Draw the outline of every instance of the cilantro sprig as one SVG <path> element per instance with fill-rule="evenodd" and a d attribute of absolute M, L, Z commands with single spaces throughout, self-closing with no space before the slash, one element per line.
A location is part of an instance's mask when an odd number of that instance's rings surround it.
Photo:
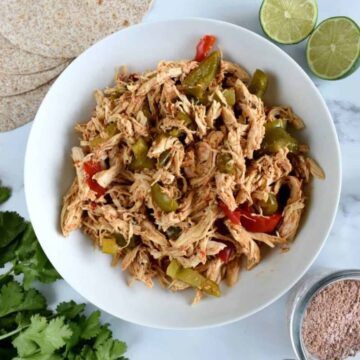
<path fill-rule="evenodd" d="M 30 223 L 14 212 L 0 212 L 0 269 L 8 264 L 8 270 L 0 274 L 0 360 L 125 360 L 124 354 L 128 348 L 125 343 L 113 338 L 109 325 L 100 323 L 101 311 L 95 311 L 89 315 L 85 315 L 85 304 L 78 304 L 73 301 L 59 303 L 54 312 L 48 309 L 45 297 L 37 290 L 31 287 L 34 280 L 50 284 L 61 277 L 48 260 L 36 238 L 35 233 Z M 5 202 L 10 195 L 10 189 L 0 187 L 0 203 Z M 14 279 L 14 275 L 23 275 L 23 280 L 21 284 Z"/>
<path fill-rule="evenodd" d="M 32 225 L 15 212 L 7 212 L 0 212 L 0 268 L 10 262 L 11 266 L 7 273 L 0 275 L 0 281 L 9 274 L 19 275 L 23 274 L 24 287 L 27 289 L 31 287 L 32 282 L 36 280 L 46 283 L 51 283 L 61 277 L 47 258 L 40 245 L 37 239 L 34 231 Z"/>
<path fill-rule="evenodd" d="M 57 360 L 125 360 L 123 355 L 128 348 L 124 342 L 112 338 L 112 333 L 108 324 L 100 324 L 100 311 L 95 311 L 88 316 L 84 316 L 85 304 L 78 304 L 73 301 L 60 303 L 54 312 L 47 310 L 46 300 L 38 291 L 33 289 L 27 290 L 14 280 L 10 278 L 7 283 L 3 284 L 0 289 L 0 349 L 1 359 L 32 360 L 44 359 Z"/>

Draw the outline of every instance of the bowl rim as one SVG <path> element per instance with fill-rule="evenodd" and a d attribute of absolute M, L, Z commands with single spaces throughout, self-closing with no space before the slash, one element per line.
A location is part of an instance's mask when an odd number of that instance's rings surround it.
<path fill-rule="evenodd" d="M 311 260 L 295 278 L 275 296 L 261 305 L 246 313 L 241 315 L 236 315 L 228 319 L 221 321 L 217 321 L 207 324 L 184 326 L 170 326 L 159 324 L 155 324 L 146 320 L 144 321 L 134 321 L 130 317 L 124 316 L 119 319 L 146 327 L 161 329 L 174 330 L 203 329 L 216 327 L 232 323 L 250 316 L 264 309 L 273 303 L 289 291 L 304 275 L 309 269 L 316 259 L 321 251 L 326 241 L 333 226 L 335 219 L 340 199 L 341 186 L 342 180 L 342 169 L 340 145 L 333 119 L 324 99 L 312 80 L 302 67 L 289 55 L 282 49 L 268 39 L 253 31 L 236 24 L 216 19 L 197 17 L 185 17 L 181 18 L 156 21 L 148 21 L 137 24 L 109 35 L 94 44 L 78 56 L 62 73 L 68 72 L 72 64 L 77 62 L 101 42 L 106 41 L 112 37 L 116 37 L 119 32 L 125 33 L 136 29 L 168 24 L 192 22 L 199 22 L 211 24 L 217 24 L 240 31 L 255 37 L 261 42 L 266 43 L 283 56 L 294 65 L 311 88 L 318 95 L 318 99 L 327 115 L 329 125 L 334 136 L 336 149 L 336 188 L 334 195 L 335 205 L 331 213 L 329 220 L 329 224 L 324 237 L 316 252 L 312 256 Z M 31 172 L 30 150 L 34 135 L 40 122 L 36 120 L 54 86 L 62 75 L 61 73 L 44 98 L 40 106 L 34 119 L 27 143 L 24 164 L 24 179 L 25 197 L 30 219 L 32 221 L 31 210 L 32 206 L 28 196 L 31 191 L 30 186 L 27 180 L 28 176 Z M 71 287 L 88 301 L 106 313 L 110 314 L 118 319 L 120 317 L 112 311 L 104 308 L 95 300 L 91 299 L 80 290 L 77 289 L 70 277 L 62 277 Z M 45 249 L 39 237 L 38 237 L 41 247 Z M 33 230 L 36 232 L 35 225 Z"/>

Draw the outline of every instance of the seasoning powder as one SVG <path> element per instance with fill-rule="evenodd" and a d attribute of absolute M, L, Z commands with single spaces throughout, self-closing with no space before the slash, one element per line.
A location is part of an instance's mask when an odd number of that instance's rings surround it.
<path fill-rule="evenodd" d="M 306 310 L 303 321 L 302 334 L 304 344 L 309 353 L 321 360 L 341 360 L 354 355 L 360 351 L 360 281 L 356 280 L 345 280 L 338 281 L 326 287 L 313 297 Z"/>

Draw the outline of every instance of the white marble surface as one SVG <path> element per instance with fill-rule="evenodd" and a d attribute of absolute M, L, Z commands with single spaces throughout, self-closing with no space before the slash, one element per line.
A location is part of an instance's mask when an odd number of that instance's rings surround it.
<path fill-rule="evenodd" d="M 286 295 L 266 309 L 246 319 L 233 324 L 214 329 L 190 331 L 169 331 L 155 330 L 138 326 L 104 315 L 104 320 L 110 322 L 116 335 L 125 340 L 129 346 L 128 356 L 133 360 L 154 359 L 163 360 L 202 359 L 213 360 L 217 359 L 274 360 L 294 359 L 294 355 L 291 347 L 285 313 Z M 333 229 L 323 250 L 311 270 L 324 266 L 332 268 L 360 268 L 360 160 L 360 96 L 359 92 L 360 70 L 348 78 L 333 82 L 313 78 L 325 99 L 333 116 L 337 129 L 341 145 L 343 166 L 343 185 L 340 205 Z M 151 11 L 143 21 L 151 21 L 192 16 L 206 17 L 219 19 L 237 24 L 262 34 L 258 20 L 258 11 L 261 1 L 254 0 L 155 0 Z M 14 131 L 0 134 L 0 178 L 3 183 L 13 188 L 13 197 L 0 210 L 15 210 L 27 218 L 23 181 L 23 168 L 26 143 L 31 126 L 31 123 Z M 360 24 L 360 0 L 319 0 L 319 20 L 332 16 L 345 15 L 353 18 Z M 48 296 L 49 302 L 53 305 L 59 301 L 72 298 L 79 301 L 85 301 L 62 280 L 51 286 L 40 286 Z M 305 42 L 297 45 L 283 47 L 296 61 L 308 71 L 305 60 Z"/>

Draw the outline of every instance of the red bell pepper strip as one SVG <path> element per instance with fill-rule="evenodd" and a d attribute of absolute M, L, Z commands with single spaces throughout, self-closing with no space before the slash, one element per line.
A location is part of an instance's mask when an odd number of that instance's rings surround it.
<path fill-rule="evenodd" d="M 240 216 L 242 226 L 248 231 L 251 232 L 272 233 L 275 230 L 282 218 L 282 213 L 276 213 L 272 215 L 268 216 L 264 216 L 252 213 L 247 209 L 242 209 L 241 212 L 241 218 Z"/>
<path fill-rule="evenodd" d="M 99 196 L 103 195 L 106 191 L 106 189 L 104 188 L 95 181 L 97 180 L 92 179 L 93 175 L 94 175 L 98 172 L 103 170 L 100 163 L 95 162 L 91 160 L 90 160 L 84 163 L 84 170 L 87 176 L 86 182 L 90 189 L 97 193 Z"/>
<path fill-rule="evenodd" d="M 218 256 L 225 264 L 228 263 L 231 257 L 235 251 L 235 248 L 233 244 L 231 243 L 227 243 L 227 246 L 218 253 Z"/>
<path fill-rule="evenodd" d="M 282 218 L 281 213 L 276 213 L 272 215 L 268 216 L 264 216 L 253 213 L 250 209 L 246 208 L 238 209 L 232 212 L 222 201 L 219 205 L 223 211 L 225 215 L 232 223 L 237 224 L 241 224 L 247 231 L 251 232 L 255 232 L 272 233 L 276 228 L 280 222 Z"/>
<path fill-rule="evenodd" d="M 239 225 L 240 223 L 240 212 L 239 210 L 231 211 L 222 201 L 221 203 L 220 201 L 219 206 L 222 210 L 227 218 L 233 223 Z"/>
<path fill-rule="evenodd" d="M 199 62 L 203 60 L 209 53 L 211 49 L 216 41 L 216 37 L 211 35 L 206 35 L 202 37 L 197 45 L 196 49 L 196 53 L 195 60 Z"/>

